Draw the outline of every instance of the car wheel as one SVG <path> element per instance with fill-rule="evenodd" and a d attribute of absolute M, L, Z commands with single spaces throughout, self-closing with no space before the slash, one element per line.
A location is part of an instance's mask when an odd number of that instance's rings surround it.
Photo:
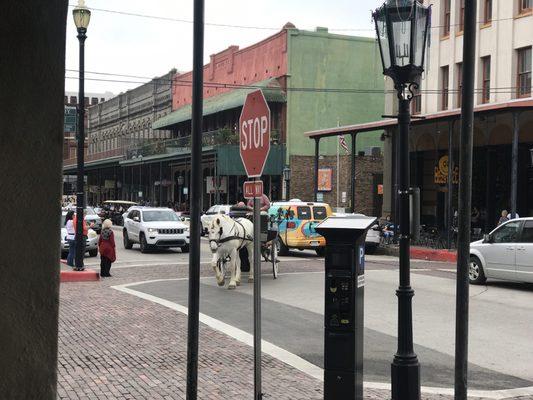
<path fill-rule="evenodd" d="M 149 249 L 149 246 L 146 241 L 145 235 L 142 232 L 140 235 L 140 249 L 141 253 L 147 253 Z"/>
<path fill-rule="evenodd" d="M 98 250 L 96 249 L 94 250 L 90 250 L 89 252 L 89 256 L 92 257 L 96 257 L 98 254 Z"/>
<path fill-rule="evenodd" d="M 129 239 L 129 237 L 127 232 L 124 228 L 123 235 L 123 240 L 124 248 L 127 249 L 132 249 L 133 244 Z"/>
<path fill-rule="evenodd" d="M 280 237 L 279 242 L 279 248 L 278 255 L 283 256 L 287 256 L 289 253 L 289 249 L 284 243 L 282 239 Z"/>
<path fill-rule="evenodd" d="M 61 253 L 61 259 L 67 259 L 68 255 L 68 253 Z"/>
<path fill-rule="evenodd" d="M 181 248 L 181 252 L 184 253 L 188 253 L 190 250 L 190 246 L 188 245 L 183 246 Z"/>
<path fill-rule="evenodd" d="M 316 255 L 320 257 L 324 257 L 325 255 L 325 247 L 321 247 L 316 249 L 315 248 Z"/>
<path fill-rule="evenodd" d="M 470 256 L 469 273 L 469 282 L 472 284 L 482 284 L 486 282 L 486 279 L 481 262 L 478 257 L 474 256 Z"/>

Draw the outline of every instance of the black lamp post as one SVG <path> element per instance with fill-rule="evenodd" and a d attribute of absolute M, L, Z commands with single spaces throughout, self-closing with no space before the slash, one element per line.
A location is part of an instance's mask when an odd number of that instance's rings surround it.
<path fill-rule="evenodd" d="M 399 288 L 396 293 L 398 297 L 398 347 L 391 366 L 392 400 L 420 400 L 420 365 L 413 346 L 412 321 L 412 299 L 414 292 L 410 285 L 410 221 L 409 198 L 410 191 L 409 172 L 409 136 L 410 114 L 409 105 L 413 95 L 413 90 L 417 89 L 420 76 L 423 71 L 426 45 L 430 21 L 430 9 L 422 4 L 422 0 L 387 0 L 383 6 L 373 12 L 373 16 L 383 65 L 383 73 L 393 79 L 399 102 L 398 120 L 399 130 L 399 143 L 397 154 L 399 161 L 398 188 L 400 243 L 400 256 Z"/>
<path fill-rule="evenodd" d="M 283 170 L 283 178 L 286 183 L 286 200 L 288 201 L 290 198 L 290 188 L 291 172 L 291 168 L 290 170 L 289 166 L 285 166 Z"/>
<path fill-rule="evenodd" d="M 78 124 L 77 147 L 77 189 L 76 193 L 77 197 L 76 202 L 77 202 L 76 211 L 77 217 L 76 236 L 76 251 L 75 270 L 84 270 L 83 262 L 85 250 L 85 238 L 83 235 L 84 213 L 85 206 L 84 183 L 84 160 L 85 138 L 84 122 L 85 116 L 84 75 L 84 46 L 87 28 L 90 20 L 90 11 L 85 7 L 84 0 L 79 0 L 79 4 L 73 11 L 73 17 L 78 33 L 77 37 L 79 41 L 79 84 L 78 107 Z"/>
<path fill-rule="evenodd" d="M 184 183 L 184 179 L 183 175 L 178 175 L 177 180 L 178 189 L 179 197 L 179 206 L 181 211 L 185 211 L 183 210 L 181 210 L 182 198 L 182 192 L 183 188 L 182 188 Z"/>

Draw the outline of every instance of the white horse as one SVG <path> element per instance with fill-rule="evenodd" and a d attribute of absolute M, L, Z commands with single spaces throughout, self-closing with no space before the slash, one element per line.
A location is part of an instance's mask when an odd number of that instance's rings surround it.
<path fill-rule="evenodd" d="M 253 282 L 253 223 L 249 220 L 245 218 L 241 218 L 233 219 L 226 215 L 222 214 L 212 221 L 208 229 L 208 234 L 210 246 L 213 256 L 211 264 L 215 272 L 218 285 L 222 287 L 225 283 L 225 272 L 223 269 L 224 260 L 227 260 L 231 274 L 231 278 L 227 289 L 235 289 L 241 282 L 241 261 L 239 255 L 239 250 L 246 246 L 250 264 L 250 269 L 249 282 Z"/>

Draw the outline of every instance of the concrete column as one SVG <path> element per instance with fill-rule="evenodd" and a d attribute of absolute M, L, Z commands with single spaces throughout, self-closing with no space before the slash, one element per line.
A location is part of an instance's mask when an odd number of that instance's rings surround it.
<path fill-rule="evenodd" d="M 59 283 L 59 234 L 64 104 L 65 40 L 67 12 L 67 0 L 51 0 L 44 2 L 20 0 L 15 2 L 4 2 L 0 16 L 0 50 L 2 57 L 0 64 L 0 104 L 7 106 L 0 108 L 0 174 L 2 181 L 0 196 L 3 229 L 1 235 L 2 249 L 0 256 L 0 340 L 1 345 L 0 368 L 0 398 L 5 399 L 56 399 Z"/>

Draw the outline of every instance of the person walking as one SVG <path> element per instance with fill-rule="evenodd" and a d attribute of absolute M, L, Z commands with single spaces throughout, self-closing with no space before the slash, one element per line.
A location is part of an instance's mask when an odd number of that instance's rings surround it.
<path fill-rule="evenodd" d="M 114 238 L 114 234 L 111 228 L 112 224 L 111 220 L 105 219 L 103 223 L 98 243 L 101 260 L 101 268 L 100 277 L 111 277 L 110 270 L 112 264 L 116 259 L 115 243 Z"/>
<path fill-rule="evenodd" d="M 65 228 L 67 232 L 66 238 L 69 248 L 67 259 L 67 266 L 74 267 L 75 254 L 76 248 L 75 243 L 76 245 L 75 236 L 75 227 L 73 223 L 74 211 L 69 209 L 65 217 Z"/>

